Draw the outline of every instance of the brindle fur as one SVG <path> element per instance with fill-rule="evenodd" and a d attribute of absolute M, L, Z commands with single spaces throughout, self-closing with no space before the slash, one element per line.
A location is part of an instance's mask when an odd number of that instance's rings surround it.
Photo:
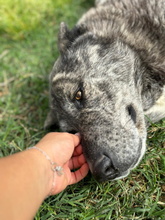
<path fill-rule="evenodd" d="M 96 7 L 91 9 L 83 16 L 72 30 L 68 29 L 64 22 L 61 25 L 59 35 L 59 44 L 60 56 L 56 62 L 50 75 L 50 112 L 45 123 L 45 128 L 54 124 L 58 125 L 62 131 L 71 131 L 80 132 L 82 139 L 82 146 L 91 171 L 98 181 L 103 181 L 117 179 L 127 176 L 131 170 L 137 165 L 145 153 L 146 145 L 146 117 L 155 122 L 165 117 L 165 0 L 96 0 Z M 78 90 L 83 94 L 81 100 L 76 100 L 75 95 Z"/>

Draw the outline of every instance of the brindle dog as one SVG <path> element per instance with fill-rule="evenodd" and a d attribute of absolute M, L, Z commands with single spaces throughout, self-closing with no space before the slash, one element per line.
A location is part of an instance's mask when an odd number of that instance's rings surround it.
<path fill-rule="evenodd" d="M 96 7 L 91 9 L 85 14 L 84 14 L 75 27 L 71 30 L 62 22 L 59 33 L 59 45 L 60 55 L 53 68 L 50 78 L 50 112 L 45 123 L 45 128 L 54 124 L 58 125 L 62 131 L 71 131 L 80 132 L 82 139 L 82 146 L 91 171 L 97 180 L 103 181 L 123 178 L 129 174 L 132 169 L 136 167 L 144 155 L 146 147 L 146 117 L 155 122 L 165 117 L 165 0 L 96 0 Z"/>

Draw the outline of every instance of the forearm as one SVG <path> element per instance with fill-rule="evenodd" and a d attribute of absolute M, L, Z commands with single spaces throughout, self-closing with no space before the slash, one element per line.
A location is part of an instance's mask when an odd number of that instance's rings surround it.
<path fill-rule="evenodd" d="M 0 219 L 6 220 L 10 219 L 14 220 L 23 219 L 23 220 L 28 219 L 28 220 L 33 218 L 40 205 L 44 199 L 49 193 L 51 187 L 52 175 L 53 175 L 50 169 L 50 165 L 47 160 L 34 150 L 31 150 L 23 152 L 1 159 L 0 160 L 0 181 L 1 179 L 0 188 L 1 193 L 0 198 Z"/>
<path fill-rule="evenodd" d="M 5 158 L 0 159 L 0 219 L 7 220 L 11 219 L 14 220 L 28 220 L 33 218 L 43 200 L 51 193 L 54 195 L 65 189 L 68 185 L 76 183 L 82 179 L 87 175 L 89 168 L 84 157 L 80 143 L 80 139 L 78 136 L 66 133 L 49 133 L 34 147 L 30 150 L 21 152 Z M 62 175 L 55 169 L 57 167 L 62 169 Z M 71 171 L 76 169 L 75 173 Z"/>

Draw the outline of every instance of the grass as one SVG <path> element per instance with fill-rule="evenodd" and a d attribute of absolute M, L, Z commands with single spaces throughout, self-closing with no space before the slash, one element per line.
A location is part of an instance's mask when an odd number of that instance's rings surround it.
<path fill-rule="evenodd" d="M 0 157 L 8 155 L 34 145 L 45 133 L 43 129 L 43 125 L 48 109 L 48 75 L 58 54 L 57 47 L 57 33 L 59 24 L 62 20 L 67 22 L 71 28 L 80 16 L 93 2 L 85 0 L 50 0 L 44 1 L 26 0 L 8 0 L 4 1 L 0 0 L 0 21 L 1 25 L 0 30 L 0 123 L 1 130 L 0 135 Z M 100 184 L 96 182 L 90 174 L 84 180 L 77 184 L 69 187 L 64 191 L 58 195 L 49 198 L 45 200 L 36 215 L 35 220 L 52 220 L 56 219 L 63 220 L 88 220 L 92 219 L 97 220 L 103 219 L 126 220 L 141 219 L 148 220 L 161 220 L 165 219 L 165 120 L 151 126 L 148 130 L 147 152 L 140 165 L 132 172 L 130 176 L 122 180 Z"/>

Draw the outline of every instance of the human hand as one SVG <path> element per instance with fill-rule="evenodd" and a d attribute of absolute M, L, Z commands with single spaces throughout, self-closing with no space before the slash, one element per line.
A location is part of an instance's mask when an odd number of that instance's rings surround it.
<path fill-rule="evenodd" d="M 75 135 L 67 133 L 60 133 L 54 132 L 56 133 L 50 133 L 45 136 L 36 146 L 40 148 L 46 152 L 49 156 L 53 162 L 54 162 L 63 168 L 63 174 L 59 177 L 56 173 L 55 180 L 55 184 L 54 189 L 50 189 L 50 191 L 52 190 L 52 194 L 56 194 L 60 192 L 66 188 L 67 186 L 78 182 L 84 178 L 87 174 L 89 170 L 89 168 L 82 151 L 82 147 L 80 144 L 80 137 L 77 135 Z M 51 186 L 52 188 L 53 177 L 52 177 L 50 181 L 51 182 Z M 72 170 L 76 170 L 77 171 L 72 172 Z M 51 175 L 53 176 L 51 169 L 50 170 L 52 174 Z"/>

